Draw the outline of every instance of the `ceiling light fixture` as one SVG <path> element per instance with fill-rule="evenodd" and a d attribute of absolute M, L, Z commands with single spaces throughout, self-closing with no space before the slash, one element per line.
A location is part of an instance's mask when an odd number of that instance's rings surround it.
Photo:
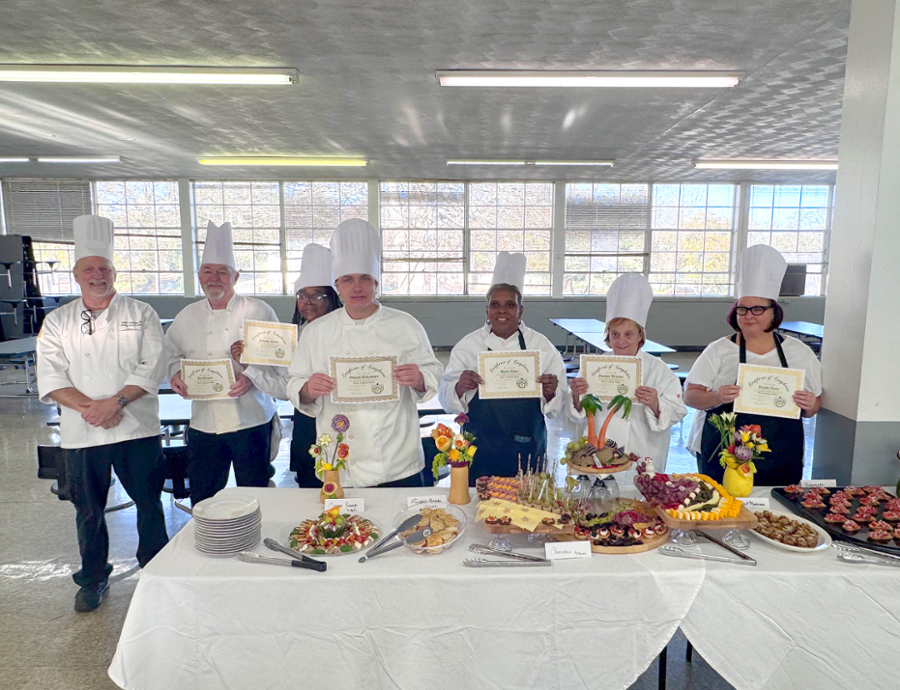
<path fill-rule="evenodd" d="M 31 160 L 27 157 L 0 157 L 0 163 L 27 163 Z"/>
<path fill-rule="evenodd" d="M 12 82 L 63 83 L 127 84 L 177 84 L 212 85 L 288 85 L 298 82 L 298 70 L 291 68 L 243 68 L 187 67 L 122 66 L 84 65 L 8 65 L 0 65 L 0 81 Z"/>
<path fill-rule="evenodd" d="M 366 159 L 346 158 L 313 158 L 278 156 L 234 156 L 230 157 L 219 157 L 201 158 L 197 160 L 201 165 L 220 166 L 283 166 L 328 167 L 365 167 L 367 163 Z"/>
<path fill-rule="evenodd" d="M 816 170 L 833 171 L 838 169 L 838 160 L 826 160 L 744 159 L 699 159 L 692 161 L 692 167 L 698 169 L 731 169 L 754 170 Z"/>
<path fill-rule="evenodd" d="M 513 166 L 585 166 L 612 167 L 616 161 L 612 160 L 530 160 L 526 161 L 508 160 L 447 160 L 446 165 L 493 165 L 502 166 L 506 165 Z"/>
<path fill-rule="evenodd" d="M 36 160 L 39 163 L 84 164 L 94 164 L 119 163 L 123 162 L 120 156 L 51 156 L 49 157 L 37 157 Z"/>
<path fill-rule="evenodd" d="M 724 88 L 736 86 L 744 73 L 738 72 L 700 70 L 694 71 L 634 71 L 630 70 L 612 71 L 573 70 L 559 71 L 505 70 L 439 70 L 434 74 L 440 86 L 490 87 L 529 87 L 648 88 Z"/>

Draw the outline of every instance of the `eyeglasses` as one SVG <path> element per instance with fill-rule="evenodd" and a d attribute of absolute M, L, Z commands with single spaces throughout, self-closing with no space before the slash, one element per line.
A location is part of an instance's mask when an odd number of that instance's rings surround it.
<path fill-rule="evenodd" d="M 755 306 L 751 307 L 737 306 L 734 310 L 737 315 L 744 316 L 749 312 L 756 316 L 760 316 L 764 314 L 766 310 L 775 308 L 773 304 L 768 306 Z"/>
<path fill-rule="evenodd" d="M 81 317 L 83 321 L 81 325 L 81 330 L 82 334 L 92 335 L 94 331 L 93 324 L 93 314 L 91 310 L 86 309 L 81 311 Z"/>
<path fill-rule="evenodd" d="M 312 302 L 316 304 L 319 304 L 327 298 L 327 295 L 323 294 L 315 294 L 297 293 L 296 297 L 299 302 Z"/>

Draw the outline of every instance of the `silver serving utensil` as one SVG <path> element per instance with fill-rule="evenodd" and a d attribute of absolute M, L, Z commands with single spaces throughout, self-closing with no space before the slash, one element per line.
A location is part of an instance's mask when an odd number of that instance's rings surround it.
<path fill-rule="evenodd" d="M 696 530 L 696 533 L 700 536 L 715 544 L 722 547 L 741 558 L 742 560 L 753 561 L 753 565 L 756 565 L 756 561 L 752 558 L 741 551 L 722 541 L 701 530 Z"/>
<path fill-rule="evenodd" d="M 425 541 L 432 533 L 431 527 L 427 527 L 422 530 L 413 533 L 404 539 L 397 540 L 384 546 L 375 552 L 370 548 L 367 554 L 360 558 L 358 562 L 364 562 L 370 559 L 388 552 L 406 544 L 414 545 Z"/>
<path fill-rule="evenodd" d="M 860 554 L 847 552 L 838 552 L 838 560 L 853 564 L 865 564 L 878 565 L 892 567 L 900 567 L 900 562 L 897 561 L 883 560 L 875 558 L 868 558 Z"/>
<path fill-rule="evenodd" d="M 533 561 L 520 561 L 516 560 L 508 561 L 498 561 L 479 558 L 469 558 L 464 560 L 463 564 L 467 567 L 529 567 L 552 566 L 552 561 L 544 559 Z"/>
<path fill-rule="evenodd" d="M 271 550 L 276 551 L 306 562 L 320 564 L 327 567 L 327 565 L 323 562 L 310 557 L 281 544 L 275 540 L 270 538 L 265 538 L 263 541 L 264 545 Z M 322 568 L 323 572 L 326 568 Z"/>
<path fill-rule="evenodd" d="M 831 545 L 840 552 L 849 552 L 871 557 L 876 557 L 900 563 L 900 556 L 864 547 L 836 541 Z"/>
<path fill-rule="evenodd" d="M 505 557 L 530 562 L 542 562 L 547 560 L 547 559 L 529 555 L 508 551 L 497 550 L 488 546 L 473 543 L 469 545 L 469 551 L 484 555 L 492 555 Z"/>
<path fill-rule="evenodd" d="M 369 549 L 369 553 L 373 553 L 377 551 L 400 533 L 416 527 L 421 519 L 423 515 L 417 514 L 407 518 L 395 529 L 389 534 L 374 544 Z M 366 559 L 361 559 L 360 562 L 361 562 Z"/>
<path fill-rule="evenodd" d="M 245 551 L 238 553 L 238 557 L 242 560 L 252 563 L 259 563 L 280 565 L 310 569 L 322 572 L 327 568 L 327 564 L 320 562 L 315 562 L 311 563 L 303 560 L 288 560 L 265 557 L 253 552 Z"/>
<path fill-rule="evenodd" d="M 725 557 L 686 551 L 680 547 L 669 544 L 663 544 L 656 550 L 663 555 L 668 556 L 719 562 L 745 565 L 756 566 L 757 562 L 753 559 L 742 560 Z"/>

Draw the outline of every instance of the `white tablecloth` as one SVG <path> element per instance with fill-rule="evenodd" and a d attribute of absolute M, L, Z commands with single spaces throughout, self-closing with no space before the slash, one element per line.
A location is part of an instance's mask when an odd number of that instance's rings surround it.
<path fill-rule="evenodd" d="M 355 555 L 329 557 L 327 573 L 241 562 L 233 557 L 208 557 L 194 550 L 192 522 L 142 571 L 108 675 L 121 687 L 132 689 L 279 688 L 283 687 L 424 689 L 495 688 L 625 689 L 645 670 L 671 638 L 700 590 L 706 569 L 703 562 L 668 558 L 651 553 L 557 562 L 550 568 L 477 570 L 464 567 L 468 542 L 486 543 L 491 537 L 472 521 L 478 501 L 467 506 L 469 529 L 455 546 L 436 556 L 419 556 L 403 548 L 360 565 Z M 292 527 L 322 509 L 315 490 L 238 488 L 226 490 L 259 498 L 263 515 L 263 534 L 283 541 Z M 447 491 L 439 489 L 366 489 L 351 492 L 366 499 L 366 513 L 389 529 L 393 515 L 406 507 L 406 497 Z M 278 557 L 260 544 L 254 551 Z"/>
<path fill-rule="evenodd" d="M 738 690 L 792 690 L 803 688 L 844 690 L 849 687 L 894 688 L 899 686 L 894 662 L 900 649 L 900 570 L 878 566 L 845 564 L 837 560 L 834 548 L 811 554 L 795 554 L 752 538 L 750 552 L 760 564 L 755 569 L 709 562 L 703 587 L 682 624 L 683 631 L 702 657 Z M 757 488 L 752 496 L 769 496 L 769 488 Z M 772 509 L 788 510 L 773 498 Z"/>

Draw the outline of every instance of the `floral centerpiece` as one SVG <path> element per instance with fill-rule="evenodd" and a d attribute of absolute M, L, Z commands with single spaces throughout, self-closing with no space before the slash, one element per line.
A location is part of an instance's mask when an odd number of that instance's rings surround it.
<path fill-rule="evenodd" d="M 717 449 L 721 466 L 725 469 L 723 480 L 724 487 L 733 497 L 748 497 L 753 487 L 753 475 L 757 472 L 755 461 L 763 459 L 763 453 L 771 452 L 766 439 L 761 435 L 761 426 L 753 424 L 736 429 L 736 412 L 711 415 L 708 421 L 720 432 L 721 440 Z"/>
<path fill-rule="evenodd" d="M 327 498 L 343 498 L 344 494 L 339 479 L 340 470 L 345 469 L 349 454 L 349 446 L 344 442 L 344 433 L 349 429 L 350 423 L 349 418 L 342 414 L 338 414 L 333 417 L 331 424 L 332 429 L 337 433 L 334 439 L 326 433 L 320 435 L 315 444 L 310 446 L 309 453 L 315 460 L 315 475 L 324 482 L 321 497 L 322 502 Z"/>
<path fill-rule="evenodd" d="M 474 444 L 475 437 L 471 432 L 465 431 L 464 426 L 470 419 L 464 414 L 459 414 L 454 421 L 460 425 L 460 432 L 455 434 L 447 425 L 440 424 L 432 431 L 431 435 L 435 442 L 435 446 L 438 451 L 433 460 L 432 469 L 434 479 L 438 480 L 440 468 L 449 464 L 451 468 L 451 489 L 449 502 L 461 505 L 466 504 L 470 501 L 468 485 L 468 469 L 472 462 L 477 448 Z"/>

